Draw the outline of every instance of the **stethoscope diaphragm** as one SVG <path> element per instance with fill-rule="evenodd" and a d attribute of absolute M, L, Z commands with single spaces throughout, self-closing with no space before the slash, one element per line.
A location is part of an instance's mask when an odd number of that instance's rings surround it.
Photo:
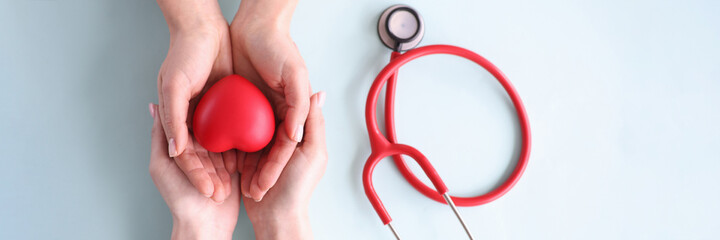
<path fill-rule="evenodd" d="M 419 45 L 424 33 L 424 25 L 421 16 L 413 9 L 406 5 L 394 5 L 384 11 L 381 15 L 378 21 L 378 35 L 385 46 L 395 51 L 400 52 L 406 51 L 414 48 Z"/>

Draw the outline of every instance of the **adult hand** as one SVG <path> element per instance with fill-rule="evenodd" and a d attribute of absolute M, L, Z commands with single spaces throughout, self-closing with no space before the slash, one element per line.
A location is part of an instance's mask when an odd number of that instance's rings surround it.
<path fill-rule="evenodd" d="M 173 218 L 173 224 L 172 239 L 231 239 L 237 220 L 240 203 L 239 191 L 233 191 L 223 203 L 218 203 L 200 194 L 188 180 L 183 172 L 168 155 L 168 145 L 158 112 L 157 105 L 150 104 L 150 113 L 153 117 L 154 121 L 152 132 L 151 155 L 149 170 L 151 176 L 155 184 L 171 211 Z M 217 161 L 222 158 L 235 159 L 235 151 L 221 153 L 209 153 L 209 158 Z M 233 173 L 231 182 L 233 188 L 239 188 L 239 178 L 237 173 Z"/>
<path fill-rule="evenodd" d="M 229 172 L 225 169 L 235 169 L 236 161 L 219 162 L 207 161 L 207 150 L 194 143 L 188 128 L 192 119 L 192 112 L 201 94 L 216 81 L 233 73 L 229 29 L 228 23 L 222 15 L 216 0 L 187 0 L 180 3 L 168 0 L 157 0 L 166 18 L 170 31 L 170 47 L 166 58 L 159 72 L 158 80 L 159 112 L 168 143 L 168 154 L 175 159 L 176 163 L 192 184 L 204 195 L 218 202 L 222 202 L 231 191 Z"/>
<path fill-rule="evenodd" d="M 279 122 L 275 136 L 276 140 L 269 148 L 258 164 L 258 168 L 254 175 L 242 174 L 241 185 L 250 187 L 242 188 L 243 194 L 259 201 L 276 182 L 294 151 L 297 144 L 303 137 L 303 130 L 310 106 L 309 99 L 312 91 L 308 80 L 307 71 L 303 60 L 296 46 L 289 35 L 289 24 L 296 2 L 295 0 L 243 0 L 230 28 L 234 71 L 252 82 L 261 89 L 273 105 L 276 117 Z"/>
<path fill-rule="evenodd" d="M 245 200 L 244 204 L 255 231 L 257 239 L 312 239 L 308 216 L 309 201 L 313 191 L 323 174 L 327 163 L 327 155 L 325 139 L 325 129 L 323 116 L 321 110 L 325 97 L 325 93 L 321 92 L 312 96 L 310 108 L 306 126 L 306 132 L 303 142 L 296 148 L 274 187 L 268 191 L 263 200 L 259 202 Z M 243 175 L 255 171 L 257 161 L 251 161 L 252 157 L 257 158 L 259 154 L 250 154 L 245 160 L 241 170 Z M 275 141 L 288 142 L 294 141 L 283 135 L 279 135 Z M 259 158 L 267 157 L 266 154 Z"/>

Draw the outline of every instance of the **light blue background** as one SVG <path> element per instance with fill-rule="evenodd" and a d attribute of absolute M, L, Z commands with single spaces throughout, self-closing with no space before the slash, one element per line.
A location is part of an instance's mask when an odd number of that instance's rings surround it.
<path fill-rule="evenodd" d="M 423 16 L 427 27 L 423 44 L 454 44 L 476 51 L 497 64 L 516 86 L 526 105 L 532 126 L 533 148 L 527 171 L 516 187 L 505 196 L 489 205 L 459 209 L 478 239 L 713 239 L 720 237 L 720 106 L 720 1 L 409 1 Z M 0 188 L 0 239 L 161 239 L 169 236 L 172 218 L 147 173 L 150 120 L 146 103 L 156 101 L 156 75 L 167 51 L 168 33 L 162 14 L 153 0 L 0 0 Z M 291 32 L 307 63 L 313 89 L 327 91 L 326 116 L 330 159 L 327 170 L 312 199 L 311 220 L 316 239 L 393 239 L 365 199 L 360 179 L 362 165 L 370 153 L 363 113 L 367 89 L 390 55 L 375 36 L 377 16 L 394 1 L 302 1 L 296 9 Z M 511 106 L 502 90 L 486 72 L 464 60 L 439 55 L 408 64 L 401 72 L 396 108 L 399 140 L 420 149 L 433 162 L 453 194 L 468 196 L 484 193 L 500 183 L 511 169 L 519 150 L 519 134 Z M 464 239 L 463 232 L 448 208 L 423 197 L 406 184 L 389 161 L 383 161 L 375 171 L 375 186 L 395 221 L 394 226 L 405 239 Z M 242 212 L 235 238 L 244 240 L 253 236 L 249 221 Z M 225 16 L 232 18 L 239 1 L 221 1 Z"/>

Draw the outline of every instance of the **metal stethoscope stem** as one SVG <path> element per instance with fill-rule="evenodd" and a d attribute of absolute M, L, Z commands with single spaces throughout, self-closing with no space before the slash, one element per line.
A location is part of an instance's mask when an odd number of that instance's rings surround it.
<path fill-rule="evenodd" d="M 474 239 L 469 229 L 458 211 L 458 210 L 453 202 L 450 197 L 448 193 L 443 194 L 448 204 L 451 208 L 464 229 L 470 240 L 474 240 Z M 397 240 L 401 240 L 398 234 L 394 228 L 393 228 L 391 223 L 388 223 L 387 225 Z"/>
<path fill-rule="evenodd" d="M 450 197 L 448 193 L 443 194 L 443 196 L 445 199 L 447 203 L 451 208 L 455 214 L 458 220 L 461 224 L 469 238 L 469 239 L 473 240 L 474 239 L 470 231 L 465 222 L 458 211 L 458 210 L 454 203 Z"/>

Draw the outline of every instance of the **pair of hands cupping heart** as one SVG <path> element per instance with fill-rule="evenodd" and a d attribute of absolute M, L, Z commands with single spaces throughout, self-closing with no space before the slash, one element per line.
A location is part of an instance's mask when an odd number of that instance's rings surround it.
<path fill-rule="evenodd" d="M 304 62 L 288 33 L 289 18 L 272 19 L 283 23 L 267 22 L 254 18 L 245 18 L 258 8 L 274 9 L 274 6 L 241 6 L 238 14 L 229 27 L 217 10 L 217 6 L 213 4 L 207 12 L 214 12 L 199 26 L 176 23 L 174 18 L 167 17 L 170 28 L 171 38 L 168 55 L 160 70 L 158 79 L 159 113 L 168 144 L 168 152 L 191 183 L 202 194 L 218 202 L 224 201 L 232 190 L 231 175 L 239 171 L 241 175 L 241 192 L 247 197 L 259 201 L 276 182 L 294 151 L 298 142 L 302 141 L 305 123 L 309 111 L 311 90 Z M 256 123 L 221 123 L 228 118 L 218 117 L 211 124 L 217 129 L 230 129 L 234 134 L 224 131 L 222 147 L 211 149 L 211 152 L 227 149 L 229 145 L 243 152 L 259 151 L 267 157 L 252 160 L 257 169 L 249 169 L 244 158 L 211 160 L 205 148 L 213 144 L 197 144 L 196 136 L 202 138 L 192 126 L 193 116 L 201 97 L 223 78 L 235 73 L 251 82 L 244 87 L 253 85 L 259 89 L 248 95 L 239 90 L 220 90 L 217 99 L 224 104 L 247 101 L 243 96 L 263 96 L 267 98 L 264 105 L 246 104 L 257 108 L 239 109 L 238 113 L 265 108 L 262 115 L 250 114 L 246 116 L 262 116 L 263 120 L 255 119 Z M 276 141 L 262 148 L 272 137 L 273 130 L 268 126 L 277 124 L 274 134 L 276 138 L 281 135 L 291 141 Z M 239 138 L 263 139 L 249 145 Z M 168 3 L 165 12 L 175 11 L 172 4 Z M 256 122 L 267 122 L 267 126 L 258 126 Z M 273 112 L 267 111 L 268 102 Z M 161 7 L 165 8 L 165 4 L 161 1 Z M 271 4 L 263 2 L 257 4 Z M 282 6 L 288 8 L 295 6 Z"/>
<path fill-rule="evenodd" d="M 290 22 L 297 0 L 242 1 L 232 22 L 228 24 L 216 0 L 193 0 L 185 1 L 157 0 L 168 24 L 170 39 L 168 54 L 159 71 L 157 82 L 159 105 L 150 104 L 150 112 L 154 119 L 152 152 L 149 170 L 155 184 L 169 207 L 173 217 L 173 238 L 179 237 L 214 239 L 229 238 L 236 224 L 242 197 L 247 198 L 243 202 L 258 239 L 278 237 L 281 233 L 281 239 L 311 239 L 308 215 L 309 198 L 324 172 L 327 156 L 324 135 L 324 121 L 320 110 L 326 95 L 322 92 L 312 94 L 307 69 L 298 49 L 289 33 Z"/>

